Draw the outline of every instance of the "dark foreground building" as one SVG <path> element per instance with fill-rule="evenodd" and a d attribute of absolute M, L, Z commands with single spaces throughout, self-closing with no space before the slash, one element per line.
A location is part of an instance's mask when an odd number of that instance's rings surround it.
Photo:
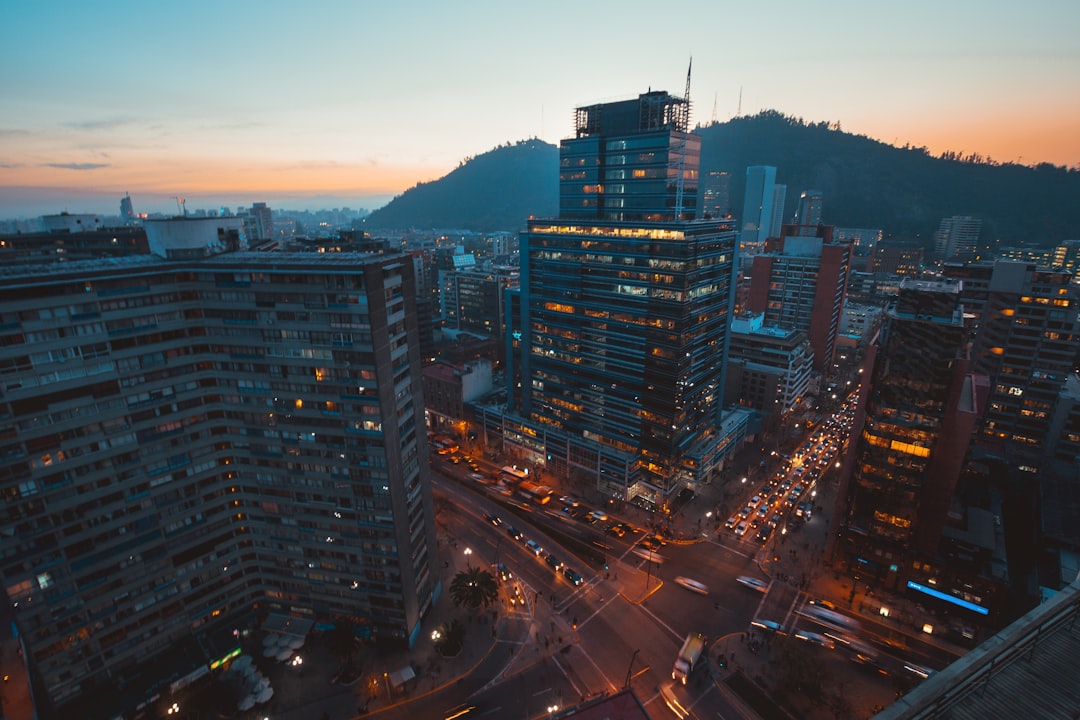
<path fill-rule="evenodd" d="M 95 698 L 114 715 L 145 698 L 155 686 L 214 661 L 211 638 L 273 611 L 311 620 L 347 616 L 379 638 L 409 644 L 436 591 L 431 570 L 436 546 L 428 471 L 411 262 L 402 256 L 233 253 L 215 256 L 189 248 L 172 262 L 153 257 L 5 268 L 0 291 L 0 413 L 4 417 L 0 468 L 2 577 L 45 717 L 97 717 Z M 186 667 L 171 667 L 184 647 Z"/>

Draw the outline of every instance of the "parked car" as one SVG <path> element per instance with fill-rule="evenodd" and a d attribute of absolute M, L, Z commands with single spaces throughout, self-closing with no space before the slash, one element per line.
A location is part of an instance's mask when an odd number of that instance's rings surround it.
<path fill-rule="evenodd" d="M 748 523 L 745 521 L 740 521 L 735 529 L 735 536 L 743 536 L 747 531 L 748 527 Z"/>

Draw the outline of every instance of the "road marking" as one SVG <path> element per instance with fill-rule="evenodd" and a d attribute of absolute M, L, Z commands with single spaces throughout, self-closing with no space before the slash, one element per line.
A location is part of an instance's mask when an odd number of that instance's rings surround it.
<path fill-rule="evenodd" d="M 583 695 L 583 692 L 570 677 L 566 670 L 562 666 L 554 656 L 552 656 L 552 660 L 559 669 L 578 695 Z"/>
<path fill-rule="evenodd" d="M 613 693 L 619 689 L 596 664 L 589 655 L 582 650 L 582 654 L 585 658 L 603 678 Z"/>
<path fill-rule="evenodd" d="M 636 606 L 646 613 L 659 625 L 664 628 L 677 640 L 683 639 L 685 637 L 673 629 L 643 605 L 638 605 Z"/>

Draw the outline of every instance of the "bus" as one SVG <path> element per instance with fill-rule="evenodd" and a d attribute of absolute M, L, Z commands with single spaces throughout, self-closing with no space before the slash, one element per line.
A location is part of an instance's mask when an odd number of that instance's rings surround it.
<path fill-rule="evenodd" d="M 808 604 L 802 609 L 802 614 L 822 624 L 844 632 L 857 632 L 861 627 L 860 623 L 854 618 L 816 604 Z"/>
<path fill-rule="evenodd" d="M 518 485 L 517 490 L 521 496 L 535 504 L 545 504 L 549 502 L 553 492 L 552 488 L 548 486 L 526 481 L 523 481 Z"/>
<path fill-rule="evenodd" d="M 528 471 L 526 470 L 519 469 L 515 466 L 503 466 L 500 471 L 501 479 L 512 482 L 519 482 L 528 479 Z"/>

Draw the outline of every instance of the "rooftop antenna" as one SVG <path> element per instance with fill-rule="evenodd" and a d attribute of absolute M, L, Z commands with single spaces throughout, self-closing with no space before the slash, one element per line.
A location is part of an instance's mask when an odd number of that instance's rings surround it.
<path fill-rule="evenodd" d="M 176 196 L 175 199 L 177 203 L 178 211 L 179 214 L 185 217 L 187 216 L 186 207 L 186 201 L 183 197 Z"/>
<path fill-rule="evenodd" d="M 717 120 L 717 101 L 718 93 L 714 91 L 714 102 L 712 110 L 711 124 L 716 124 Z"/>
<path fill-rule="evenodd" d="M 741 85 L 739 91 L 737 108 L 736 117 L 741 117 L 741 109 L 742 91 L 743 89 Z"/>
<path fill-rule="evenodd" d="M 677 129 L 682 133 L 679 145 L 679 156 L 677 170 L 676 192 L 674 216 L 677 221 L 683 219 L 683 198 L 685 181 L 686 135 L 689 131 L 690 105 L 690 89 L 692 65 L 692 55 L 688 68 L 684 98 L 683 126 Z"/>

